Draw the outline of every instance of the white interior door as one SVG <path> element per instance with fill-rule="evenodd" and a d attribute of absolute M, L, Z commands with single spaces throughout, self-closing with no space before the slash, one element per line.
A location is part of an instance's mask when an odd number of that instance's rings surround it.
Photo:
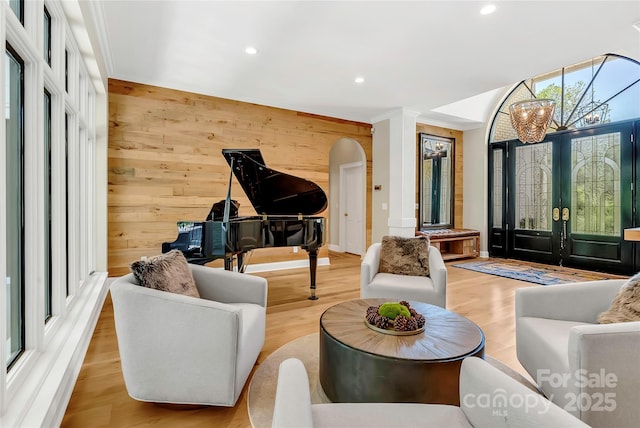
<path fill-rule="evenodd" d="M 340 167 L 341 173 L 341 180 L 340 199 L 341 213 L 340 232 L 341 246 L 345 252 L 362 255 L 364 238 L 363 223 L 363 167 L 361 162 L 343 165 Z"/>

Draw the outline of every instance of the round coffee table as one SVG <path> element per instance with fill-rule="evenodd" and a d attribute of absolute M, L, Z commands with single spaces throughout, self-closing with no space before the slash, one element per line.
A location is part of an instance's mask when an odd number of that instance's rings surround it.
<path fill-rule="evenodd" d="M 359 299 L 340 303 L 327 309 L 320 318 L 319 380 L 326 395 L 333 402 L 403 402 L 448 404 L 459 405 L 459 376 L 462 360 L 468 356 L 484 357 L 485 338 L 483 332 L 475 323 L 460 315 L 442 308 L 425 303 L 410 301 L 409 305 L 426 318 L 425 331 L 414 335 L 389 335 L 372 330 L 364 323 L 367 307 L 381 305 L 389 299 Z"/>

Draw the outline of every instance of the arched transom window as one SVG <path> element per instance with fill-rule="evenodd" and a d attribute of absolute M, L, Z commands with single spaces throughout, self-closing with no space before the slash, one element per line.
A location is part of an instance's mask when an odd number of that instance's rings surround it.
<path fill-rule="evenodd" d="M 507 141 L 518 138 L 509 118 L 509 105 L 519 101 L 548 98 L 555 100 L 556 106 L 553 120 L 547 132 L 551 133 L 569 129 L 579 129 L 607 123 L 617 122 L 640 117 L 640 63 L 628 58 L 612 54 L 608 54 L 523 81 L 515 88 L 502 104 L 494 119 L 491 129 L 489 142 Z"/>

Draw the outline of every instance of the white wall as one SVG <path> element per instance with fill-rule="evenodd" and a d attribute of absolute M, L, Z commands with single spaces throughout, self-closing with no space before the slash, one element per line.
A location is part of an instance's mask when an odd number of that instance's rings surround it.
<path fill-rule="evenodd" d="M 387 119 L 374 123 L 373 126 L 374 131 L 372 141 L 372 205 L 371 209 L 372 219 L 372 224 L 371 243 L 381 242 L 382 236 L 388 234 L 388 221 L 389 213 L 388 209 L 389 195 L 389 178 L 390 174 L 389 170 L 390 166 L 388 160 L 389 146 L 391 138 L 390 131 L 390 120 Z M 381 190 L 375 190 L 375 185 L 381 185 Z M 387 204 L 387 210 L 383 209 L 383 204 Z"/>
<path fill-rule="evenodd" d="M 463 173 L 464 186 L 463 191 L 463 227 L 480 230 L 480 248 L 482 257 L 488 257 L 487 237 L 488 213 L 487 205 L 488 197 L 488 156 L 487 131 L 486 126 L 478 129 L 464 132 L 463 139 L 464 143 L 463 156 L 463 162 L 464 166 Z"/>

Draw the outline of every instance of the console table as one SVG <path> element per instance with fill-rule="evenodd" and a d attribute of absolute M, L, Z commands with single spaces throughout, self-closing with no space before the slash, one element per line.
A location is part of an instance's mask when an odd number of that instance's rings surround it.
<path fill-rule="evenodd" d="M 480 241 L 480 232 L 472 229 L 434 229 L 432 230 L 417 231 L 415 236 L 425 236 L 429 237 L 431 245 L 439 249 L 444 260 L 450 260 L 471 257 L 475 257 L 479 256 Z"/>

